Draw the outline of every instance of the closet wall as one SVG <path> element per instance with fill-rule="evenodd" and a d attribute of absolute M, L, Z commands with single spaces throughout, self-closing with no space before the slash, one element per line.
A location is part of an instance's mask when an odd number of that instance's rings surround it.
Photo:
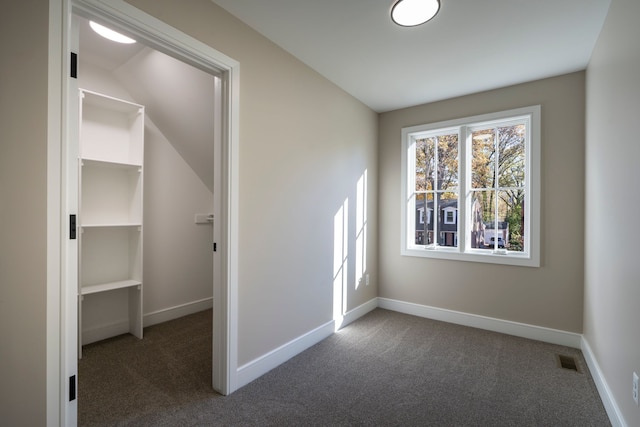
<path fill-rule="evenodd" d="M 189 151 L 187 144 L 189 137 L 181 138 L 181 133 L 191 131 L 174 126 L 165 132 L 171 121 L 154 122 L 153 111 L 163 111 L 155 105 L 146 105 L 145 101 L 150 102 L 150 96 L 134 97 L 127 87 L 145 87 L 142 81 L 138 86 L 135 81 L 139 76 L 132 64 L 137 59 L 153 54 L 157 60 L 160 54 L 167 65 L 177 60 L 146 48 L 128 63 L 114 70 L 108 70 L 84 60 L 81 51 L 78 80 L 79 87 L 145 105 L 147 112 L 145 119 L 144 203 L 144 267 L 143 276 L 144 284 L 143 301 L 144 325 L 147 326 L 211 307 L 213 275 L 212 250 L 212 225 L 194 223 L 195 213 L 211 214 L 213 207 L 212 183 L 205 183 L 207 172 L 196 173 L 190 164 L 181 156 L 180 151 Z M 86 300 L 83 310 L 83 336 L 90 342 L 117 331 L 127 332 L 127 291 L 117 292 Z M 153 94 L 151 103 L 168 102 L 185 102 L 185 100 L 176 100 L 173 94 L 162 94 L 163 89 L 160 85 Z M 200 73 L 199 82 L 211 85 L 201 90 L 213 90 L 214 77 L 192 69 L 189 73 Z M 193 76 L 172 75 L 176 82 L 188 80 L 193 83 Z M 194 115 L 209 114 L 213 122 L 213 100 L 210 110 L 203 112 L 201 107 Z M 213 158 L 205 160 L 213 170 Z M 166 73 L 166 65 L 157 70 Z M 180 63 L 174 70 L 187 66 Z M 150 82 L 154 77 L 146 75 Z M 214 143 L 211 137 L 211 152 Z M 152 68 L 144 72 L 153 72 Z"/>

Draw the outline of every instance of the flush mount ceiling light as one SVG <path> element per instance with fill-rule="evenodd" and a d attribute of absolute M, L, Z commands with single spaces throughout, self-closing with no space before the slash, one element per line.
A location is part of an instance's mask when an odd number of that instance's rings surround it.
<path fill-rule="evenodd" d="M 394 22 L 401 26 L 410 27 L 420 25 L 430 20 L 438 13 L 440 6 L 440 0 L 398 0 L 393 4 L 391 11 L 391 17 Z"/>
<path fill-rule="evenodd" d="M 90 21 L 90 27 L 97 33 L 103 37 L 115 42 L 127 44 L 137 43 L 134 39 L 130 38 L 108 28 L 96 23 L 97 22 Z"/>

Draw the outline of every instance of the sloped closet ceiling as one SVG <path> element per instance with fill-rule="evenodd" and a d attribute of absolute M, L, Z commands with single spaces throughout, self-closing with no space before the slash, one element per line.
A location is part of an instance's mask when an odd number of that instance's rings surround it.
<path fill-rule="evenodd" d="M 119 44 L 105 40 L 90 29 L 88 20 L 78 17 L 80 24 L 80 54 L 82 60 L 91 63 L 112 74 L 134 99 L 137 103 L 145 105 L 147 114 L 210 191 L 213 191 L 213 145 L 214 77 L 202 71 L 139 43 L 128 45 Z"/>
<path fill-rule="evenodd" d="M 213 144 L 214 126 L 213 122 L 214 100 L 214 77 L 191 66 L 150 48 L 145 48 L 114 71 L 114 75 L 138 103 L 145 105 L 149 117 L 209 189 L 213 193 Z"/>

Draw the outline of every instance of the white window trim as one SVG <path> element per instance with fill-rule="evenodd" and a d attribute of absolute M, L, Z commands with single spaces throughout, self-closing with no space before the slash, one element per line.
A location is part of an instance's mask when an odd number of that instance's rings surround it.
<path fill-rule="evenodd" d="M 440 122 L 402 128 L 401 181 L 401 224 L 401 255 L 452 260 L 534 267 L 540 267 L 540 215 L 541 139 L 540 104 L 516 109 Z M 528 209 L 525 219 L 525 235 L 528 236 L 525 252 L 513 252 L 502 250 L 471 249 L 466 235 L 469 227 L 466 211 L 470 208 L 471 200 L 467 185 L 471 177 L 470 165 L 471 159 L 466 156 L 471 137 L 470 129 L 495 121 L 527 117 L 529 124 L 527 128 L 528 136 L 524 154 L 528 160 L 525 171 L 526 186 L 525 203 Z M 412 141 L 423 137 L 419 134 L 446 128 L 460 129 L 459 148 L 459 190 L 461 199 L 458 205 L 458 247 L 433 247 L 414 244 L 410 235 L 415 232 L 415 209 L 407 209 L 411 202 L 409 189 L 414 187 L 415 176 L 411 176 L 415 166 L 415 159 L 410 152 Z"/>

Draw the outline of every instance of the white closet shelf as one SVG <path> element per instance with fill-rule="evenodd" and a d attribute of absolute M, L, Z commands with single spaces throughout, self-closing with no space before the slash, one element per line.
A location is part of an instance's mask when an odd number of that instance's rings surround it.
<path fill-rule="evenodd" d="M 125 280 L 123 281 L 111 282 L 81 287 L 81 295 L 86 295 L 108 291 L 127 288 L 134 287 L 142 285 L 142 281 L 132 280 Z"/>
<path fill-rule="evenodd" d="M 108 110 L 117 111 L 125 113 L 137 112 L 144 108 L 142 105 L 129 101 L 124 100 L 107 95 L 97 92 L 85 89 L 80 89 L 84 104 L 91 105 Z"/>
<path fill-rule="evenodd" d="M 118 227 L 126 228 L 129 227 L 141 227 L 143 223 L 97 223 L 93 224 L 89 223 L 90 224 L 81 224 L 80 228 L 97 228 Z"/>
<path fill-rule="evenodd" d="M 128 169 L 138 168 L 139 170 L 143 165 L 139 163 L 130 163 L 111 161 L 104 160 L 86 157 L 83 157 L 80 159 L 84 167 L 85 166 L 96 166 L 117 168 Z"/>
<path fill-rule="evenodd" d="M 79 298 L 78 305 L 79 320 L 78 355 L 82 357 L 83 334 L 91 328 L 82 327 L 84 309 L 91 310 L 103 303 L 109 307 L 127 304 L 129 332 L 139 338 L 143 337 L 143 311 L 142 290 L 143 274 L 143 212 L 144 106 L 80 88 L 80 124 L 78 132 L 79 150 L 79 232 L 78 251 L 79 275 L 78 296 L 92 295 L 98 301 L 83 308 L 83 298 Z M 92 319 L 96 323 L 103 322 L 97 327 L 103 330 L 102 339 L 111 335 L 107 322 L 115 321 L 118 315 L 106 316 L 106 309 L 104 319 Z M 126 289 L 125 295 L 112 295 L 111 299 L 107 297 L 108 291 Z"/>

